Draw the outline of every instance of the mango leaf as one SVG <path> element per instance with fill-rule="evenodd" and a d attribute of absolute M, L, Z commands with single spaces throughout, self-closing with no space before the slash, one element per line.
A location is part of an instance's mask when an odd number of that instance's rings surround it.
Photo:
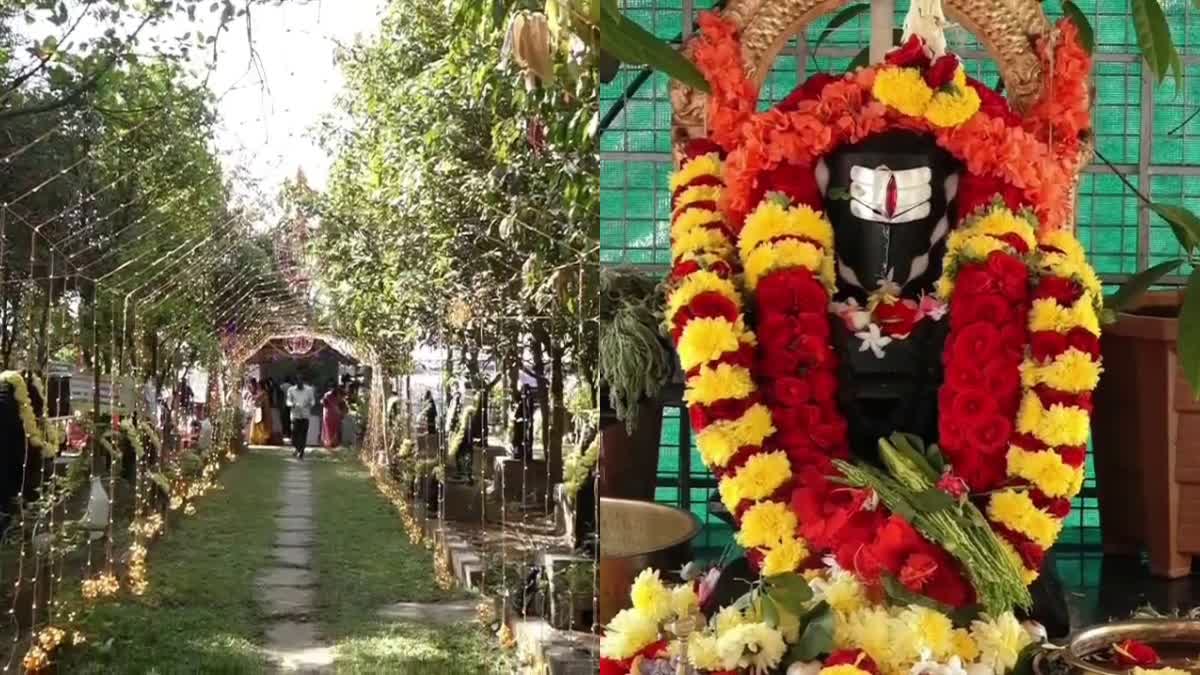
<path fill-rule="evenodd" d="M 1116 293 L 1105 300 L 1105 307 L 1115 312 L 1124 311 L 1135 306 L 1148 289 L 1160 281 L 1165 276 L 1176 269 L 1185 261 L 1181 258 L 1176 258 L 1160 263 L 1138 273 L 1123 283 Z"/>
<path fill-rule="evenodd" d="M 1188 208 L 1181 206 L 1150 203 L 1150 208 L 1170 225 L 1177 240 L 1186 252 L 1190 252 L 1200 245 L 1200 218 Z"/>
<path fill-rule="evenodd" d="M 835 15 L 813 44 L 810 49 L 814 52 L 819 49 L 821 45 L 835 30 L 864 12 L 868 12 L 870 8 L 870 4 L 856 4 L 845 7 Z"/>
<path fill-rule="evenodd" d="M 779 611 L 774 601 L 773 601 L 769 595 L 762 597 L 760 606 L 764 623 L 771 628 L 778 626 L 779 622 Z"/>
<path fill-rule="evenodd" d="M 926 450 L 925 455 L 926 460 L 930 465 L 932 469 L 938 473 L 939 477 L 944 472 L 946 465 L 945 459 L 938 445 L 936 444 L 930 444 Z"/>
<path fill-rule="evenodd" d="M 695 65 L 674 48 L 620 13 L 614 0 L 606 0 L 601 3 L 600 20 L 601 48 L 623 63 L 647 65 L 689 86 L 706 93 L 710 91 L 708 84 Z"/>
<path fill-rule="evenodd" d="M 827 603 L 822 601 L 803 617 L 801 631 L 799 639 L 790 649 L 785 659 L 789 663 L 813 661 L 823 654 L 829 654 L 833 648 L 834 624 L 834 615 Z"/>
<path fill-rule="evenodd" d="M 765 578 L 767 595 L 782 608 L 792 614 L 799 615 L 803 610 L 804 604 L 812 598 L 813 594 L 811 588 L 801 575 L 793 573 L 789 573 Z"/>
<path fill-rule="evenodd" d="M 1138 38 L 1138 42 L 1144 59 L 1154 73 L 1159 83 L 1164 79 L 1168 70 L 1172 70 L 1175 76 L 1176 86 L 1180 84 L 1182 73 L 1182 65 L 1176 48 L 1171 37 L 1169 26 L 1158 0 L 1130 0 L 1131 14 Z"/>
<path fill-rule="evenodd" d="M 1200 398 L 1200 267 L 1191 273 L 1185 292 L 1184 303 L 1180 313 L 1178 325 L 1178 343 L 1179 361 L 1185 376 L 1191 387 L 1194 397 Z"/>
<path fill-rule="evenodd" d="M 1075 24 L 1079 32 L 1079 38 L 1082 46 L 1086 49 L 1089 54 L 1093 53 L 1095 45 L 1094 31 L 1087 17 L 1073 1 L 1069 0 L 1064 0 L 1062 7 L 1065 17 Z"/>

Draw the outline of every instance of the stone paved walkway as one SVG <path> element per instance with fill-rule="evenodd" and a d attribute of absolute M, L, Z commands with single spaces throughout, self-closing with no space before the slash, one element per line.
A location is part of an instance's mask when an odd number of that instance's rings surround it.
<path fill-rule="evenodd" d="M 257 599 L 270 619 L 266 632 L 265 650 L 279 671 L 297 673 L 332 673 L 333 649 L 320 639 L 315 612 L 315 588 L 317 580 L 312 561 L 315 527 L 313 519 L 314 500 L 310 467 L 300 461 L 289 458 L 280 487 L 282 506 L 275 515 L 277 530 L 272 556 L 273 564 L 261 571 L 256 581 Z"/>

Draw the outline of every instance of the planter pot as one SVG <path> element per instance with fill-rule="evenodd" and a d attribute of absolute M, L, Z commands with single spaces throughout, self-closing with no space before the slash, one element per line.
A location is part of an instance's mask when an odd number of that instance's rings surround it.
<path fill-rule="evenodd" d="M 1148 550 L 1152 574 L 1173 578 L 1190 574 L 1192 556 L 1200 553 L 1200 401 L 1195 400 L 1179 366 L 1176 345 L 1178 330 L 1177 312 L 1182 298 L 1177 292 L 1148 294 L 1142 306 L 1131 313 L 1121 313 L 1116 324 L 1107 327 L 1101 339 L 1104 371 L 1095 394 L 1095 412 L 1093 416 L 1093 439 L 1103 541 L 1106 554 L 1135 555 L 1144 547 Z"/>
<path fill-rule="evenodd" d="M 652 501 L 654 497 L 659 455 L 662 421 L 662 403 L 657 400 L 647 400 L 640 403 L 638 421 L 631 435 L 623 423 L 614 419 L 602 428 L 601 441 L 599 492 L 601 497 Z"/>
<path fill-rule="evenodd" d="M 700 530 L 700 521 L 689 511 L 650 502 L 621 499 L 600 498 L 600 514 L 599 625 L 606 625 L 615 613 L 630 606 L 629 591 L 636 576 L 644 569 L 653 568 L 661 570 L 666 578 L 692 559 L 690 542 Z"/>

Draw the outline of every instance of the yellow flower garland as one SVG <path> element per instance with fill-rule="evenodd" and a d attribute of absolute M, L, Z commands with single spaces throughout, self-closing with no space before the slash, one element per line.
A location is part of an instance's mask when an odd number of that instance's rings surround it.
<path fill-rule="evenodd" d="M 1010 446 L 1007 457 L 1007 470 L 1009 474 L 1028 481 L 1044 493 L 1052 497 L 1071 498 L 1078 494 L 1082 487 L 1085 472 L 1082 466 L 1076 467 L 1067 464 L 1056 451 L 1029 451 L 1014 445 Z"/>
<path fill-rule="evenodd" d="M 709 153 L 692 158 L 670 177 L 669 184 L 671 191 L 673 192 L 699 178 L 706 177 L 713 177 L 720 178 L 722 173 L 722 165 L 721 161 L 716 153 Z"/>
<path fill-rule="evenodd" d="M 1047 364 L 1040 364 L 1028 358 L 1022 365 L 1022 379 L 1025 386 L 1030 388 L 1042 384 L 1064 392 L 1075 394 L 1089 392 L 1096 388 L 1102 370 L 1099 363 L 1093 360 L 1090 355 L 1075 348 L 1070 348 Z"/>
<path fill-rule="evenodd" d="M 724 317 L 697 317 L 688 322 L 682 331 L 677 350 L 681 365 L 684 371 L 688 371 L 700 364 L 718 359 L 726 352 L 736 351 L 743 341 L 752 341 L 753 336 L 747 333 L 740 318 L 735 324 Z"/>
<path fill-rule="evenodd" d="M 713 272 L 705 270 L 700 270 L 687 276 L 668 297 L 668 306 L 665 314 L 669 323 L 679 310 L 691 303 L 697 296 L 707 292 L 717 292 L 730 300 L 740 309 L 742 305 L 741 298 L 732 281 L 724 278 Z"/>
<path fill-rule="evenodd" d="M 1027 493 L 1014 490 L 1008 490 L 992 494 L 988 506 L 988 517 L 994 521 L 1000 523 L 1013 530 L 1027 536 L 1042 548 L 1047 549 L 1054 544 L 1061 530 L 1062 522 L 1037 507 Z"/>
<path fill-rule="evenodd" d="M 741 399 L 749 397 L 756 389 L 751 372 L 747 368 L 726 363 L 721 363 L 714 366 L 702 365 L 695 375 L 687 379 L 687 389 L 683 398 L 689 404 L 709 405 L 718 401 L 729 399 Z"/>
<path fill-rule="evenodd" d="M 709 425 L 697 433 L 697 447 L 703 461 L 710 467 L 724 467 L 741 447 L 761 445 L 765 439 L 775 432 L 770 411 L 764 404 L 757 403 L 749 407 L 737 420 L 720 420 Z"/>
<path fill-rule="evenodd" d="M 922 118 L 937 127 L 954 127 L 966 122 L 978 112 L 981 106 L 981 101 L 977 92 L 967 84 L 963 68 L 960 63 L 954 74 L 953 82 L 942 90 L 936 92 L 925 82 L 923 73 L 916 68 L 884 67 L 877 71 L 872 88 L 874 98 L 908 116 Z"/>
<path fill-rule="evenodd" d="M 759 281 L 770 272 L 791 267 L 802 267 L 820 275 L 823 270 L 823 249 L 811 243 L 794 239 L 785 239 L 756 247 L 744 260 L 745 281 L 751 290 L 756 289 Z M 836 280 L 821 278 L 828 288 Z"/>
<path fill-rule="evenodd" d="M 773 452 L 757 454 L 751 457 L 731 476 L 724 478 L 720 483 L 718 488 L 722 501 L 731 513 L 735 512 L 739 503 L 744 500 L 751 501 L 761 500 L 773 494 L 792 474 L 791 465 L 786 453 L 782 450 Z"/>
<path fill-rule="evenodd" d="M 832 225 L 818 212 L 805 205 L 798 205 L 787 207 L 776 201 L 768 200 L 759 204 L 747 219 L 739 235 L 738 247 L 742 256 L 746 257 L 758 246 L 781 237 L 804 237 L 827 249 L 833 246 L 833 234 Z"/>

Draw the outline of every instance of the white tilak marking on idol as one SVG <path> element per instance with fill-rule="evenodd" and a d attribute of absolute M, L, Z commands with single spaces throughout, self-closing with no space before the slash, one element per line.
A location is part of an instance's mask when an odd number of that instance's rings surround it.
<path fill-rule="evenodd" d="M 819 159 L 814 168 L 815 179 L 818 185 L 821 194 L 825 195 L 828 187 L 830 176 L 828 167 L 824 159 Z"/>
<path fill-rule="evenodd" d="M 930 259 L 930 251 L 928 251 L 914 260 L 908 277 L 905 283 L 906 285 L 923 274 L 927 271 Z M 939 220 L 930 238 L 930 250 L 939 241 L 947 235 L 949 228 L 948 216 L 944 214 Z"/>
<path fill-rule="evenodd" d="M 853 269 L 849 268 L 840 257 L 837 258 L 839 276 L 848 283 L 859 288 L 864 288 Z"/>
<path fill-rule="evenodd" d="M 948 203 L 956 197 L 959 180 L 958 174 L 951 174 L 944 180 L 944 190 L 946 197 L 946 202 Z"/>

